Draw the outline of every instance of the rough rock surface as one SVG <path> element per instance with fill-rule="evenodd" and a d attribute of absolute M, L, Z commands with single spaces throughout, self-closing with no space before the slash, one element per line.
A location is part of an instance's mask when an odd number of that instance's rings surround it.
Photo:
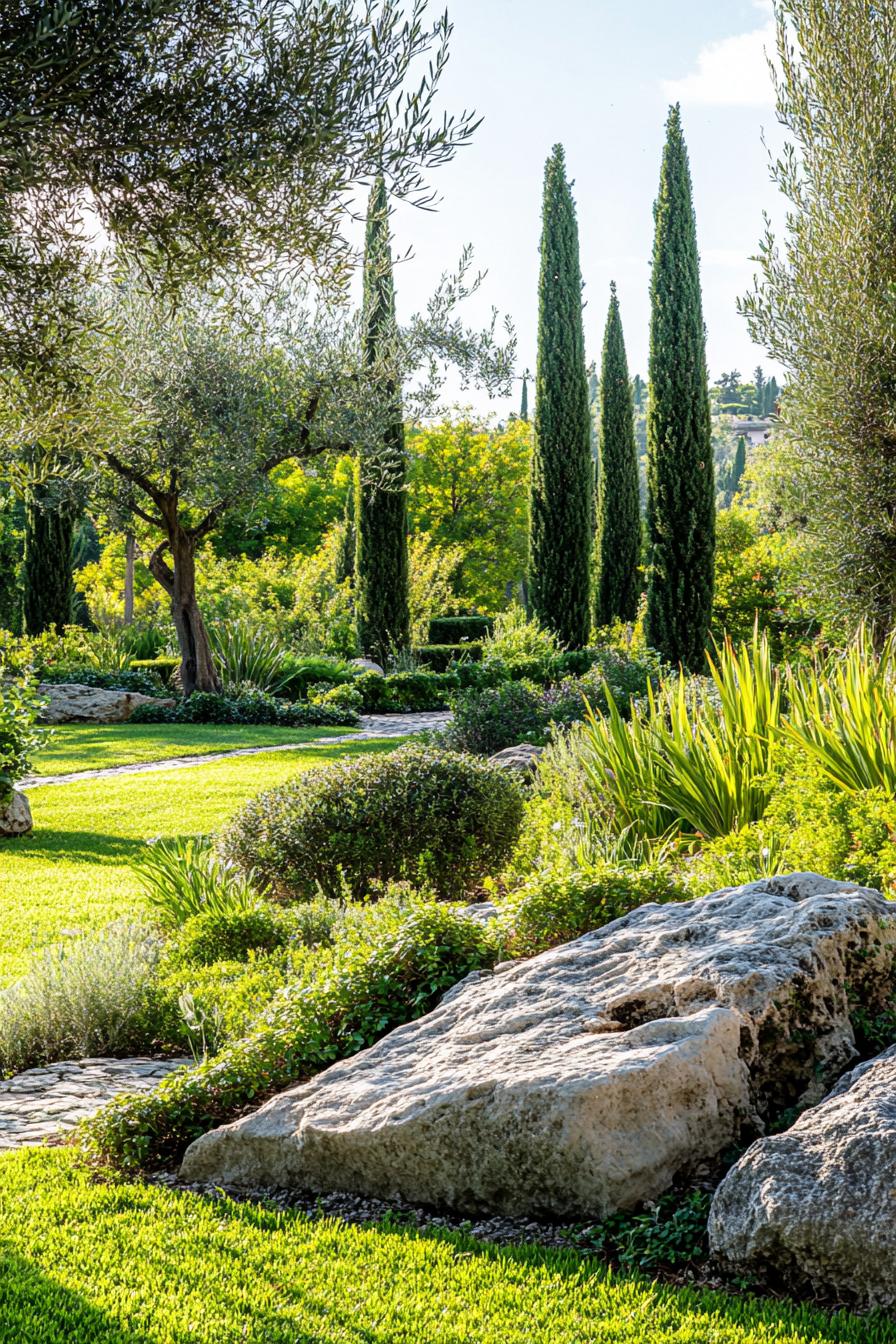
<path fill-rule="evenodd" d="M 359 657 L 351 660 L 350 665 L 358 670 L 359 673 L 372 672 L 381 676 L 385 675 L 383 667 L 374 660 L 364 657 Z"/>
<path fill-rule="evenodd" d="M 759 1126 L 768 1110 L 794 1101 L 820 1080 L 828 1085 L 856 1055 L 844 983 L 849 982 L 870 1001 L 883 992 L 892 968 L 896 935 L 887 902 L 876 892 L 796 874 L 681 904 L 647 905 L 606 927 L 524 963 L 511 963 L 458 988 L 425 1018 L 394 1031 L 378 1044 L 270 1101 L 255 1113 L 198 1139 L 186 1153 L 181 1176 L 239 1187 L 266 1185 L 348 1191 L 469 1211 L 598 1216 L 658 1196 L 679 1172 L 719 1154 L 745 1127 Z"/>
<path fill-rule="evenodd" d="M 27 797 L 15 788 L 5 802 L 0 802 L 0 837 L 7 836 L 19 836 L 29 833 L 32 829 L 32 817 L 29 803 Z"/>
<path fill-rule="evenodd" d="M 109 690 L 72 683 L 42 683 L 39 690 L 46 703 L 40 715 L 40 721 L 49 724 L 60 724 L 74 722 L 113 723 L 127 721 L 138 705 L 151 704 L 172 707 L 176 702 L 172 699 L 156 699 L 139 693 L 116 689 Z"/>
<path fill-rule="evenodd" d="M 709 1225 L 711 1248 L 726 1263 L 793 1285 L 882 1308 L 896 1307 L 896 1047 L 848 1074 L 822 1103 L 803 1114 L 786 1133 L 757 1141 L 727 1175 L 714 1196 Z"/>
<path fill-rule="evenodd" d="M 490 762 L 512 772 L 525 776 L 533 775 L 544 748 L 530 743 L 523 743 L 505 749 L 489 757 Z"/>

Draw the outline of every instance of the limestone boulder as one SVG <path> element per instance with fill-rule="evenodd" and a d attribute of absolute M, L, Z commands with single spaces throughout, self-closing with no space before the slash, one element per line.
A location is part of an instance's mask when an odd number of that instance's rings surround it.
<path fill-rule="evenodd" d="M 374 660 L 364 657 L 358 657 L 351 660 L 350 666 L 356 669 L 358 675 L 371 672 L 381 676 L 385 675 L 383 667 Z"/>
<path fill-rule="evenodd" d="M 27 834 L 33 829 L 32 817 L 29 803 L 26 795 L 17 790 L 13 789 L 10 795 L 4 800 L 0 800 L 0 837 L 12 837 Z"/>
<path fill-rule="evenodd" d="M 806 1288 L 868 1307 L 896 1308 L 896 1047 L 849 1073 L 823 1102 L 803 1114 L 787 1132 L 757 1141 L 726 1176 L 713 1198 L 709 1227 L 711 1248 L 729 1266 L 799 1290 Z"/>
<path fill-rule="evenodd" d="M 127 721 L 139 705 L 149 704 L 173 707 L 176 701 L 170 699 L 157 699 L 142 694 L 121 689 L 104 689 L 72 683 L 42 683 L 39 688 L 40 694 L 46 703 L 40 714 L 40 722 L 47 724 L 60 724 L 77 722 L 112 723 Z"/>
<path fill-rule="evenodd" d="M 523 743 L 505 749 L 489 757 L 489 762 L 524 778 L 534 776 L 543 748 L 530 743 Z"/>
<path fill-rule="evenodd" d="M 255 1113 L 197 1139 L 184 1156 L 183 1177 L 240 1187 L 265 1185 L 348 1191 L 476 1211 L 598 1217 L 660 1195 L 678 1174 L 717 1155 L 744 1131 L 761 1132 L 764 1117 L 836 1078 L 856 1055 L 846 985 L 870 1003 L 883 998 L 893 965 L 896 934 L 890 906 L 878 893 L 799 873 L 680 904 L 647 905 L 593 933 L 523 963 L 509 963 L 458 987 L 429 1015 L 392 1033 L 371 1048 L 276 1097 Z"/>

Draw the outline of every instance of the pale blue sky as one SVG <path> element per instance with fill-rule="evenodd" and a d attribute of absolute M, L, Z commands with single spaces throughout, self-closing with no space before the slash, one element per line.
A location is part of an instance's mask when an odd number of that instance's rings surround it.
<path fill-rule="evenodd" d="M 482 291 L 467 307 L 470 318 L 481 318 L 493 305 L 514 317 L 519 337 L 520 366 L 534 366 L 541 186 L 544 160 L 556 140 L 564 144 L 577 202 L 585 293 L 586 345 L 589 359 L 599 356 L 610 279 L 617 280 L 632 372 L 646 374 L 652 206 L 657 186 L 666 112 L 671 101 L 680 100 L 694 181 L 711 378 L 736 365 L 746 377 L 758 361 L 773 366 L 752 344 L 734 303 L 751 281 L 764 208 L 780 213 L 761 138 L 762 128 L 779 140 L 763 49 L 771 40 L 770 3 L 761 0 L 447 0 L 454 31 L 451 60 L 443 86 L 443 102 L 454 111 L 473 106 L 484 119 L 473 143 L 431 179 L 443 197 L 435 215 L 398 206 L 393 222 L 397 250 L 412 244 L 415 255 L 397 273 L 399 305 L 405 314 L 421 304 L 441 271 L 452 266 L 465 242 L 473 243 L 477 264 L 489 272 Z M 499 402 L 493 408 L 503 414 L 513 403 Z"/>

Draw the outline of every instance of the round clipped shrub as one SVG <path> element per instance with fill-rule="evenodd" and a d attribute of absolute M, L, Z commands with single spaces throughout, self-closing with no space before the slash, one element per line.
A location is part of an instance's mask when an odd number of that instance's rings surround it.
<path fill-rule="evenodd" d="M 259 904 L 252 908 L 227 911 L 210 910 L 199 913 L 186 920 L 175 938 L 178 957 L 183 961 L 206 965 L 225 960 L 245 961 L 250 951 L 272 951 L 285 945 L 288 940 L 288 931 L 273 909 Z"/>
<path fill-rule="evenodd" d="M 459 898 L 487 874 L 497 871 L 510 856 L 520 830 L 523 806 L 519 785 L 499 767 L 456 753 L 410 746 L 387 755 L 356 757 L 305 774 L 250 801 L 226 828 L 220 843 L 224 855 L 268 880 L 281 897 L 302 898 L 320 891 L 339 898 L 347 885 L 354 897 L 365 898 L 375 884 L 395 880 L 422 883 L 443 899 Z"/>

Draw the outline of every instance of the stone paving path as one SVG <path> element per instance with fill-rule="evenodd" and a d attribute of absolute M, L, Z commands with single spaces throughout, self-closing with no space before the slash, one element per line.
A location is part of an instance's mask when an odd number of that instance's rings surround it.
<path fill-rule="evenodd" d="M 152 762 L 146 762 L 88 770 L 61 775 L 29 776 L 22 780 L 18 786 L 23 791 L 46 785 L 60 785 L 92 779 L 193 767 L 230 758 L 276 752 L 308 749 L 366 740 L 406 736 L 426 730 L 444 727 L 452 716 L 446 711 L 361 716 L 361 727 L 341 735 L 297 743 L 288 743 L 240 748 L 214 753 L 181 756 Z"/>
<path fill-rule="evenodd" d="M 57 1141 L 110 1098 L 122 1092 L 148 1090 L 174 1070 L 190 1063 L 190 1059 L 158 1060 L 137 1057 L 126 1059 L 92 1058 L 65 1061 L 27 1071 L 0 1083 L 0 1150 Z"/>

